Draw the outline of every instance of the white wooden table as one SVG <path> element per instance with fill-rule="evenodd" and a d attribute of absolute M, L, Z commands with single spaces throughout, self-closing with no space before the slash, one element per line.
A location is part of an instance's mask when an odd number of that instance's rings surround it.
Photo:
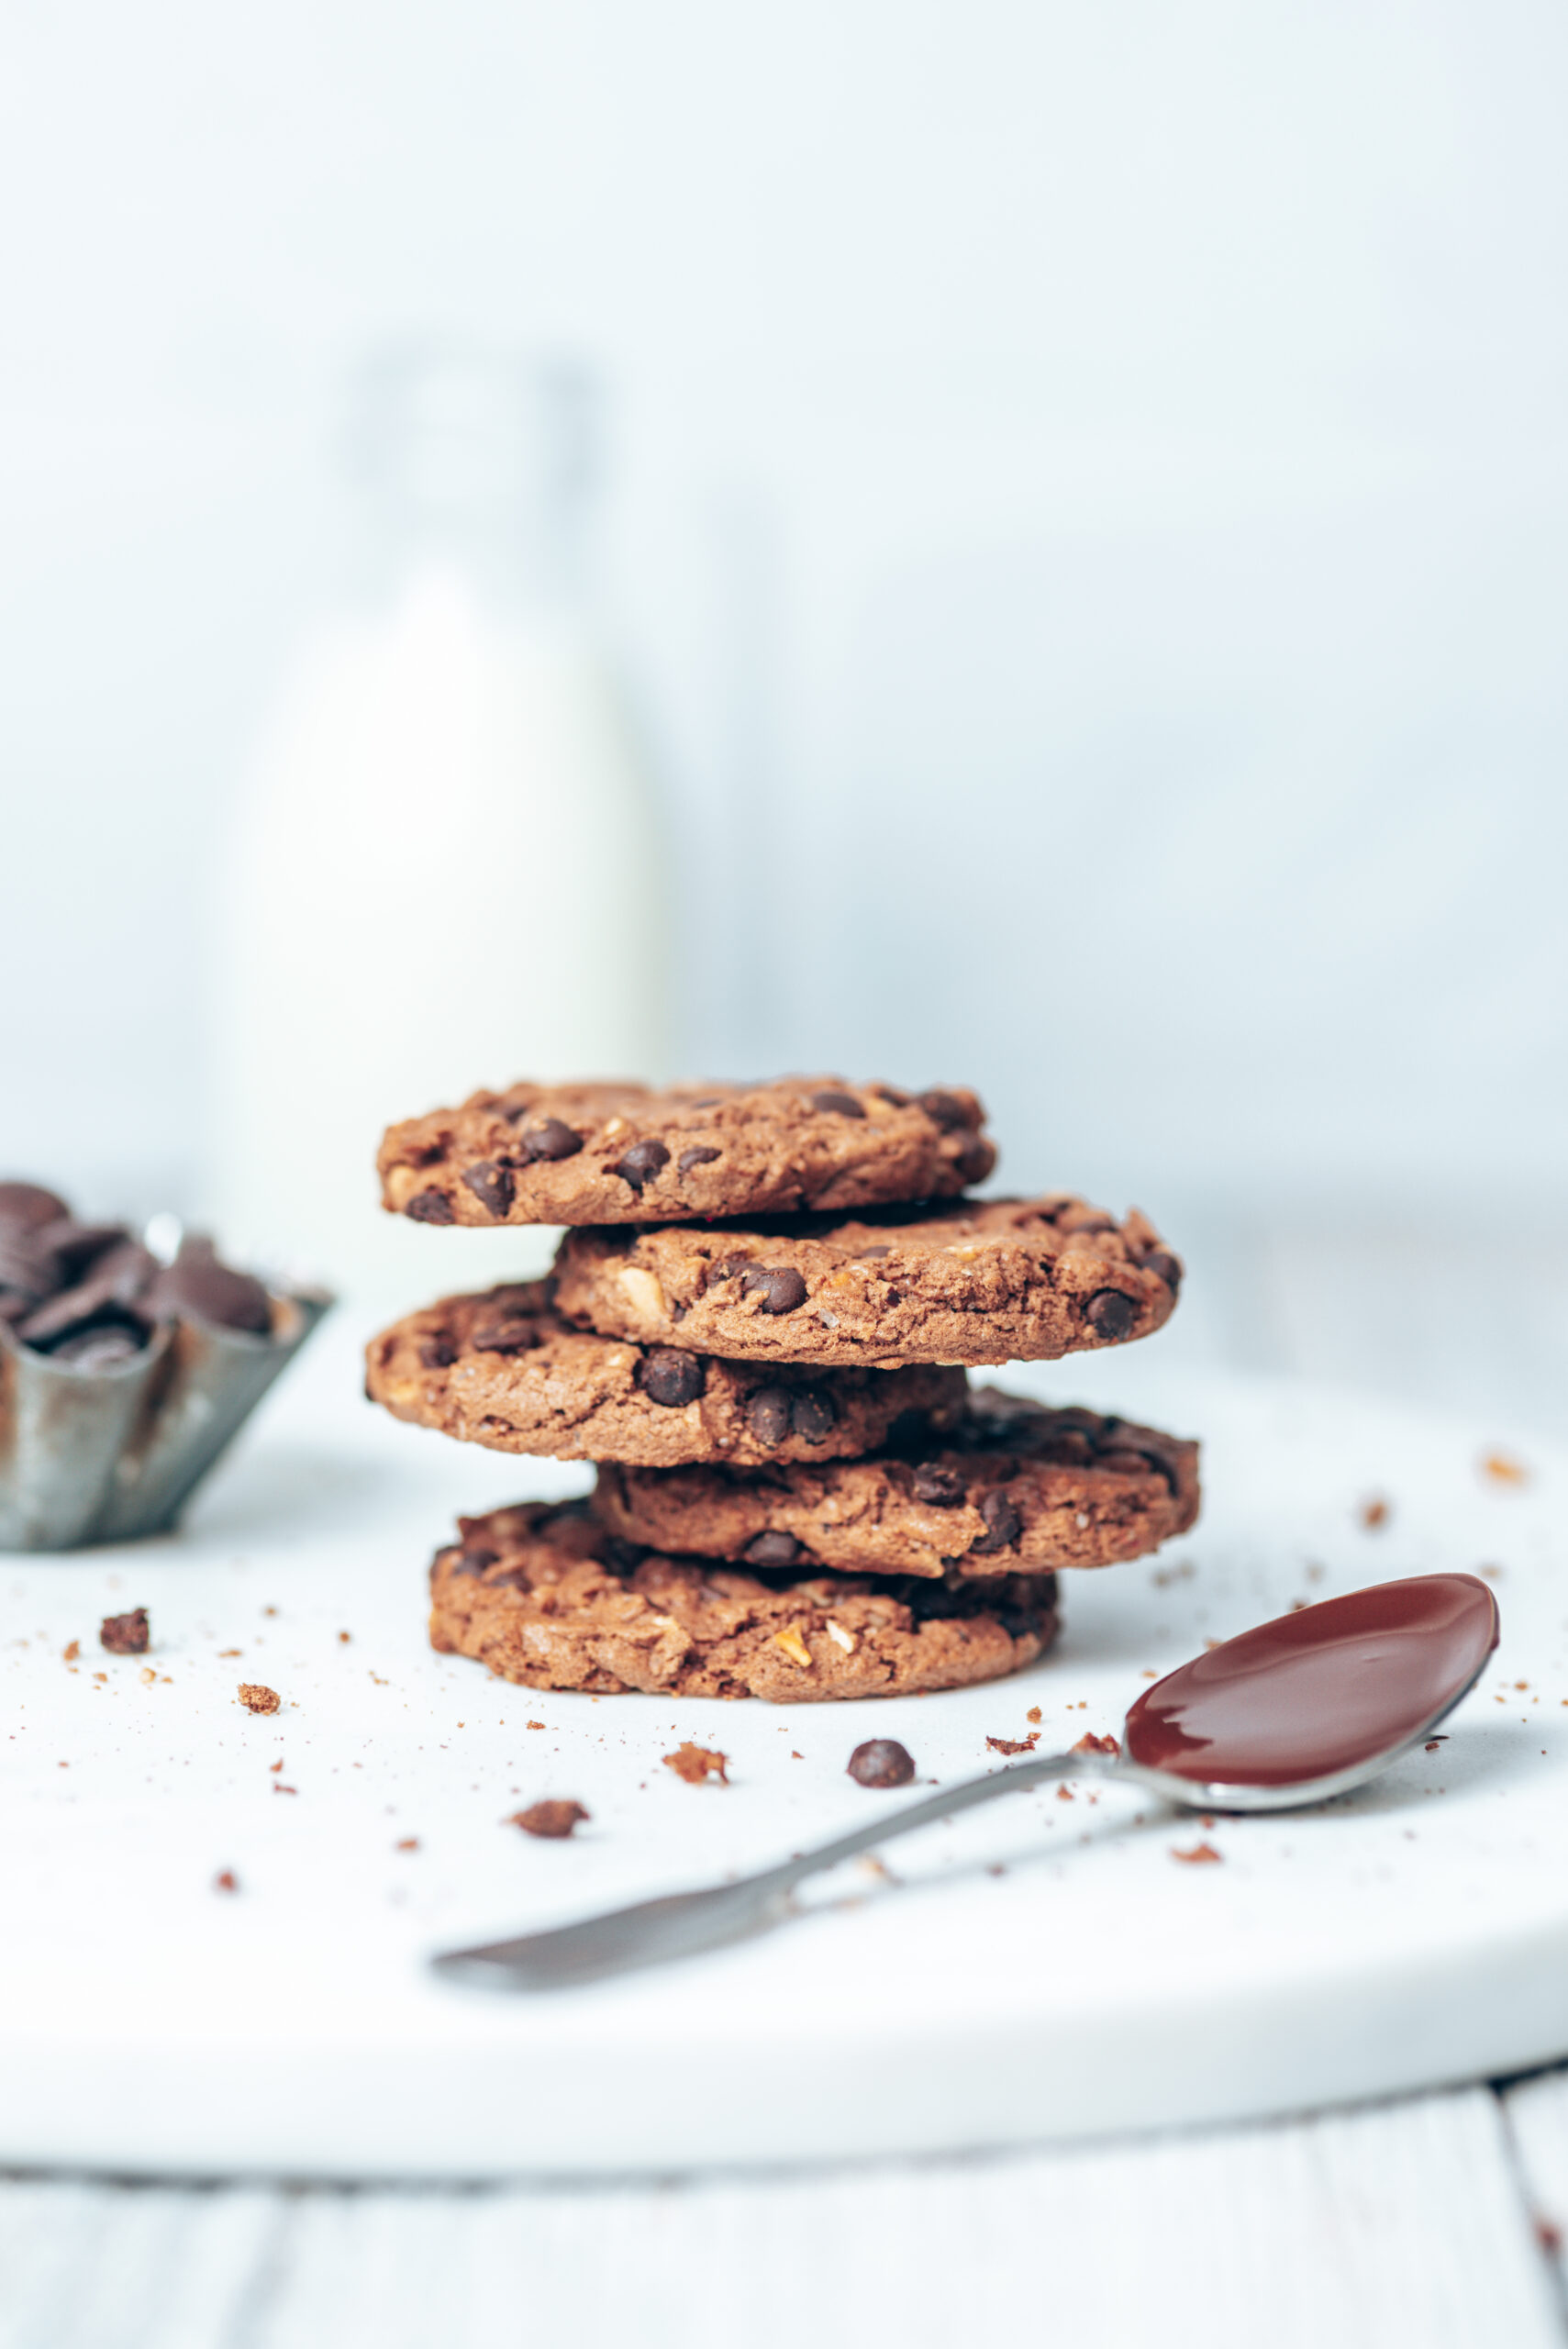
<path fill-rule="evenodd" d="M 1257 2127 L 1063 2150 L 743 2179 L 709 2176 L 463 2190 L 15 2177 L 0 2181 L 0 2349 L 498 2349 L 555 2343 L 779 2349 L 809 2337 L 817 2349 L 1020 2340 L 1118 2349 L 1156 2327 L 1162 2349 L 1251 2349 L 1262 2337 L 1284 2349 L 1546 2345 L 1568 2340 L 1568 2070 Z M 1383 1225 L 1318 1218 L 1252 1233 L 1240 1217 L 1195 1236 L 1189 1301 L 1171 1339 L 1196 1360 L 1237 1362 L 1362 1384 L 1410 1398 L 1496 1411 L 1499 1427 L 1561 1431 L 1568 1403 L 1568 1247 L 1547 1218 L 1466 1275 L 1461 1224 L 1390 1216 Z"/>

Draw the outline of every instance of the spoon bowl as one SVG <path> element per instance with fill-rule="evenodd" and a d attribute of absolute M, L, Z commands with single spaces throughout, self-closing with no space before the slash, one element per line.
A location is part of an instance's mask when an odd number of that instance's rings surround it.
<path fill-rule="evenodd" d="M 938 1793 L 739 1882 L 657 1898 L 556 1929 L 438 1956 L 432 1965 L 441 1977 L 491 1988 L 534 1991 L 566 1987 L 724 1945 L 786 1919 L 794 1889 L 807 1877 L 904 1834 L 1048 1780 L 1093 1776 L 1134 1783 L 1179 1809 L 1247 1814 L 1306 1808 L 1351 1791 L 1380 1775 L 1428 1735 L 1470 1693 L 1497 1643 L 1500 1624 L 1493 1590 L 1476 1576 L 1449 1573 L 1374 1586 L 1276 1619 L 1208 1650 L 1145 1690 L 1128 1712 L 1120 1746 L 1113 1739 L 1015 1764 Z"/>

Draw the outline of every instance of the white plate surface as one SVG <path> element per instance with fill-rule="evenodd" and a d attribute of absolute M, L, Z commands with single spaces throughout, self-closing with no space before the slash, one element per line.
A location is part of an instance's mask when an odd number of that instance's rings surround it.
<path fill-rule="evenodd" d="M 158 2171 L 454 2176 L 660 2168 L 956 2148 L 1251 2115 L 1522 2067 L 1568 2052 L 1568 1456 L 1520 1444 L 1530 1480 L 1508 1486 L 1480 1468 L 1499 1433 L 1293 1385 L 1164 1375 L 1156 1353 L 1007 1374 L 1011 1386 L 1149 1415 L 1205 1440 L 1207 1503 L 1199 1528 L 1152 1562 L 1065 1579 L 1065 1631 L 1056 1653 L 1014 1681 L 956 1695 L 798 1709 L 517 1691 L 425 1644 L 423 1571 L 456 1509 L 579 1488 L 584 1472 L 495 1458 L 393 1424 L 357 1401 L 350 1326 L 324 1334 L 176 1539 L 68 1558 L 1 1560 L 0 2161 Z M 818 1913 L 733 1952 L 549 1999 L 504 1998 L 438 1986 L 425 1954 L 760 1865 L 901 1799 L 860 1789 L 843 1773 L 851 1747 L 873 1732 L 901 1737 L 929 1780 L 1001 1766 L 985 1736 L 1021 1736 L 1036 1705 L 1047 1750 L 1118 1727 L 1145 1676 L 1289 1606 L 1379 1579 L 1451 1567 L 1496 1572 L 1504 1645 L 1437 1753 L 1415 1753 L 1376 1787 L 1313 1813 L 1199 1827 L 1117 1789 L 1030 1793 L 889 1850 L 895 1883 L 860 1865 L 822 1887 Z M 570 1842 L 532 1842 L 501 1821 L 544 1794 L 584 1801 L 593 1821 Z M 99 1653 L 100 1617 L 146 1604 L 156 1642 L 145 1663 Z M 731 1756 L 729 1787 L 684 1785 L 661 1758 L 688 1736 Z M 254 1718 L 235 1700 L 241 1678 L 275 1687 L 284 1709 Z M 1380 1531 L 1359 1522 L 1369 1495 L 1391 1503 Z M 1203 1839 L 1219 1865 L 1177 1860 Z"/>

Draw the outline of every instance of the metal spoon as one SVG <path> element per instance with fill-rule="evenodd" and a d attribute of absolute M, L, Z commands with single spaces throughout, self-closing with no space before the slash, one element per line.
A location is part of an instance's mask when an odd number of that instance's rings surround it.
<path fill-rule="evenodd" d="M 1207 1652 L 1143 1692 L 1126 1717 L 1123 1740 L 1022 1762 L 944 1790 L 736 1883 L 650 1900 L 557 1929 L 438 1956 L 432 1965 L 444 1978 L 496 1988 L 534 1991 L 567 1987 L 728 1943 L 785 1920 L 794 1889 L 807 1877 L 900 1836 L 991 1801 L 1062 1777 L 1093 1776 L 1131 1783 L 1184 1809 L 1240 1813 L 1274 1811 L 1318 1803 L 1366 1784 L 1419 1742 L 1470 1692 L 1498 1641 L 1498 1610 L 1488 1585 L 1468 1575 L 1440 1575 L 1375 1586 L 1277 1619 Z"/>

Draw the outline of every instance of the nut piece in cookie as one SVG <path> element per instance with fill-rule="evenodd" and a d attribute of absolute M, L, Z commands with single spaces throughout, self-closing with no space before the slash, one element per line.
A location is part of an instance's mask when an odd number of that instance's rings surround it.
<path fill-rule="evenodd" d="M 916 1096 L 884 1085 L 851 1085 L 840 1078 L 790 1078 L 755 1085 L 692 1085 L 660 1090 L 628 1084 L 518 1085 L 395 1124 L 384 1135 L 378 1158 L 384 1208 L 429 1224 L 613 1224 L 819 1209 L 839 1212 L 875 1203 L 951 1197 L 989 1175 L 996 1161 L 977 1096 L 962 1088 L 932 1088 Z"/>
<path fill-rule="evenodd" d="M 430 1640 L 439 1652 L 473 1656 L 500 1676 L 531 1687 L 720 1697 L 756 1695 L 775 1702 L 798 1702 L 956 1687 L 1000 1677 L 1030 1661 L 1053 1639 L 1057 1623 L 1055 1579 L 1049 1575 L 1002 1576 L 981 1584 L 801 1575 L 796 1569 L 744 1571 L 650 1553 L 615 1540 L 580 1503 L 525 1505 L 460 1521 L 460 1542 L 438 1553 L 431 1569 Z"/>
<path fill-rule="evenodd" d="M 562 1458 L 615 1459 L 655 1469 L 718 1459 L 744 1465 L 845 1458 L 884 1445 L 897 1430 L 936 1449 L 964 1406 L 965 1375 L 956 1367 L 915 1364 L 897 1368 L 794 1366 L 728 1362 L 678 1344 L 642 1346 L 582 1330 L 556 1311 L 549 1282 L 533 1282 L 443 1300 L 384 1330 L 366 1351 L 366 1394 L 396 1416 L 496 1450 Z"/>
<path fill-rule="evenodd" d="M 568 1230 L 556 1258 L 556 1307 L 569 1320 L 644 1346 L 676 1344 L 729 1360 L 831 1365 L 909 1363 L 977 1364 L 1053 1358 L 1152 1334 L 1172 1314 L 1181 1267 L 1140 1212 L 1118 1221 L 1068 1194 L 1028 1199 L 969 1200 L 871 1210 L 851 1220 L 818 1215 L 709 1227 L 684 1224 L 625 1234 L 606 1230 Z"/>

